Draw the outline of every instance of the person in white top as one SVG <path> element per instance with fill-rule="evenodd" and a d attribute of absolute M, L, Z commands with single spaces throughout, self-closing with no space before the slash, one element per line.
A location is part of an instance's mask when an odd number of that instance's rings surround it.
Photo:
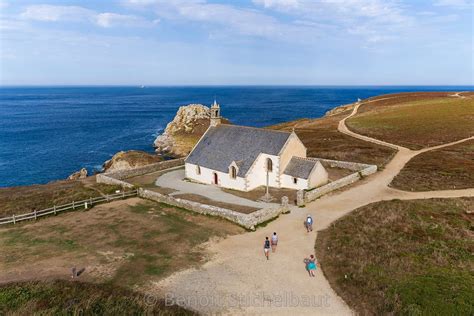
<path fill-rule="evenodd" d="M 313 220 L 311 216 L 311 215 L 308 214 L 306 219 L 305 222 L 305 226 L 307 230 L 307 232 L 309 232 L 313 230 L 312 226 L 313 224 Z"/>
<path fill-rule="evenodd" d="M 271 244 L 272 252 L 275 252 L 276 250 L 276 249 L 278 242 L 278 237 L 276 233 L 277 232 L 274 232 L 271 238 Z"/>

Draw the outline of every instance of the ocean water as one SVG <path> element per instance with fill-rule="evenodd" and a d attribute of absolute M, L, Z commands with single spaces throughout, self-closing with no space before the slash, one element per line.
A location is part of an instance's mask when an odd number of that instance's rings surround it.
<path fill-rule="evenodd" d="M 237 124 L 261 127 L 286 121 L 307 117 L 313 118 L 323 116 L 326 111 L 340 105 L 380 94 L 415 91 L 458 91 L 473 90 L 473 87 L 438 86 L 356 87 L 255 87 L 219 87 L 0 87 L 0 187 L 44 183 L 63 178 L 85 166 L 91 172 L 100 170 L 102 163 L 118 151 L 132 149 L 153 152 L 153 141 L 175 114 L 179 106 L 195 103 L 212 104 L 215 95 L 221 106 L 222 115 Z"/>

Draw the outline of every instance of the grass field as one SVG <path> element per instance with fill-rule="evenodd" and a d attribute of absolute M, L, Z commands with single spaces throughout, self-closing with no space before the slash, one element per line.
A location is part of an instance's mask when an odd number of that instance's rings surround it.
<path fill-rule="evenodd" d="M 227 221 L 148 201 L 134 198 L 97 206 L 87 211 L 79 211 L 67 213 L 18 226 L 0 230 L 0 278 L 3 282 L 10 281 L 51 278 L 70 278 L 71 267 L 86 268 L 80 279 L 86 281 L 112 284 L 131 289 L 140 288 L 143 284 L 152 280 L 158 280 L 180 269 L 203 263 L 208 256 L 200 245 L 212 238 L 243 232 L 243 229 Z"/>
<path fill-rule="evenodd" d="M 92 197 L 97 197 L 106 194 L 114 193 L 118 189 L 122 190 L 120 186 L 115 186 L 95 183 L 95 177 L 91 177 L 87 179 L 78 181 L 70 180 L 57 181 L 42 185 L 18 186 L 19 187 L 0 188 L 0 217 L 10 216 L 14 214 L 18 214 L 29 213 L 35 208 L 39 210 L 51 207 L 54 205 L 64 204 L 86 199 Z"/>
<path fill-rule="evenodd" d="M 57 280 L 45 282 L 37 281 L 0 285 L 0 314 L 5 315 L 121 315 L 196 315 L 193 313 L 177 306 L 166 306 L 165 301 L 134 292 L 123 288 L 108 284 L 95 284 Z"/>
<path fill-rule="evenodd" d="M 335 290 L 356 312 L 365 315 L 395 314 L 418 315 L 474 315 L 474 303 L 474 215 L 465 212 L 474 210 L 474 198 L 440 199 L 405 201 L 394 200 L 375 203 L 361 208 L 337 221 L 327 229 L 317 234 L 316 251 L 324 273 Z"/>
<path fill-rule="evenodd" d="M 424 153 L 417 156 L 410 160 L 401 171 L 394 179 L 390 186 L 403 190 L 412 191 L 445 190 L 454 189 L 474 188 L 474 141 L 467 141 L 462 143 L 437 150 Z"/>
<path fill-rule="evenodd" d="M 268 127 L 274 129 L 291 131 L 293 127 L 297 135 L 308 149 L 307 155 L 311 157 L 317 157 L 329 159 L 343 160 L 371 164 L 375 164 L 379 167 L 383 167 L 391 158 L 395 152 L 393 149 L 367 142 L 343 134 L 337 131 L 338 122 L 346 116 L 350 114 L 350 110 L 333 115 L 317 119 L 304 119 Z"/>
<path fill-rule="evenodd" d="M 474 96 L 470 94 L 463 98 L 450 96 L 446 93 L 413 93 L 411 94 L 403 94 L 395 97 L 390 95 L 379 97 L 379 101 L 362 104 L 357 115 L 347 120 L 348 127 L 355 132 L 412 149 L 417 149 L 434 146 L 469 137 L 474 135 Z"/>

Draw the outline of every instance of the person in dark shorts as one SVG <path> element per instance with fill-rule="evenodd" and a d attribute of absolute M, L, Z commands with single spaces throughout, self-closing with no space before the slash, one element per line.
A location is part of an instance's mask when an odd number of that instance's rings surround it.
<path fill-rule="evenodd" d="M 268 237 L 267 236 L 264 242 L 264 253 L 267 259 L 268 261 L 269 259 L 269 252 L 271 247 L 270 245 L 270 241 Z"/>
<path fill-rule="evenodd" d="M 276 249 L 278 242 L 278 237 L 276 233 L 277 232 L 274 232 L 271 238 L 271 247 L 273 253 L 274 251 L 275 253 Z"/>

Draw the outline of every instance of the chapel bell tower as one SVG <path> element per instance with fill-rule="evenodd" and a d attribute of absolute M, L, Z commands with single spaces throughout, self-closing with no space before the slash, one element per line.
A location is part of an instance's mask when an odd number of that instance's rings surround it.
<path fill-rule="evenodd" d="M 214 103 L 211 105 L 210 112 L 210 126 L 213 127 L 214 127 L 220 124 L 221 122 L 220 109 L 220 105 L 214 99 Z"/>

